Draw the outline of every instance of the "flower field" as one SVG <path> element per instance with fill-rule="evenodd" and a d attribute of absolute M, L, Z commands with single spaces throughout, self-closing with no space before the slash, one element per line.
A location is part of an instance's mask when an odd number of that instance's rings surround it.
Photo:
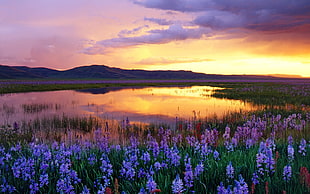
<path fill-rule="evenodd" d="M 177 130 L 163 129 L 144 131 L 145 136 L 129 135 L 127 143 L 117 144 L 109 142 L 109 132 L 100 128 L 96 130 L 94 139 L 87 141 L 44 143 L 15 144 L 0 147 L 0 190 L 5 193 L 160 193 L 310 193 L 310 175 L 308 171 L 310 167 L 310 144 L 309 140 L 310 120 L 310 113 L 302 113 L 285 116 L 268 114 L 250 116 L 241 124 L 236 125 L 232 123 L 221 129 L 210 127 L 202 131 L 198 130 L 197 126 L 187 129 Z"/>

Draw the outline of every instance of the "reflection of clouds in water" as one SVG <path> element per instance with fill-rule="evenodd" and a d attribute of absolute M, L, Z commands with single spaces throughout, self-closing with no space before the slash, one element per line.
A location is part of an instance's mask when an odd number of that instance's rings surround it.
<path fill-rule="evenodd" d="M 191 87 L 139 87 L 91 89 L 75 91 L 69 90 L 64 91 L 36 92 L 0 96 L 0 102 L 4 102 L 8 105 L 12 105 L 16 108 L 16 112 L 11 117 L 11 122 L 24 119 L 31 119 L 34 117 L 38 117 L 54 115 L 89 115 L 104 116 L 113 119 L 122 119 L 127 116 L 132 120 L 143 122 L 161 122 L 173 120 L 177 117 L 188 119 L 198 115 L 202 118 L 215 115 L 220 116 L 228 112 L 243 110 L 250 110 L 255 109 L 250 104 L 237 100 L 218 99 L 209 96 L 215 88 L 207 86 L 195 86 Z M 55 108 L 43 110 L 39 113 L 26 115 L 22 109 L 22 104 L 52 104 L 53 108 L 57 103 L 61 108 L 57 109 Z M 2 120 L 5 118 L 2 114 Z"/>
<path fill-rule="evenodd" d="M 97 93 L 93 99 L 95 106 L 91 107 L 83 107 L 84 110 L 97 114 L 113 115 L 114 118 L 120 118 L 126 116 L 131 116 L 142 120 L 139 121 L 144 121 L 152 116 L 153 121 L 159 121 L 157 116 L 160 115 L 165 117 L 171 119 L 171 118 L 180 117 L 187 119 L 197 116 L 203 118 L 207 116 L 212 116 L 214 115 L 221 116 L 226 113 L 240 110 L 241 109 L 246 110 L 253 109 L 250 105 L 238 100 L 217 99 L 210 96 L 214 88 L 203 86 L 196 86 L 192 87 L 185 87 L 181 88 L 173 87 L 160 87 L 138 88 L 132 88 L 113 90 L 113 92 L 106 93 L 101 95 Z"/>
<path fill-rule="evenodd" d="M 108 119 L 123 120 L 127 118 L 128 117 L 131 121 L 135 122 L 154 123 L 174 123 L 175 121 L 175 117 L 172 117 L 168 115 L 162 115 L 154 113 L 155 114 L 150 113 L 150 114 L 137 113 L 128 111 L 109 111 L 108 105 L 96 105 L 92 106 L 81 106 L 82 109 L 92 114 L 101 118 Z"/>

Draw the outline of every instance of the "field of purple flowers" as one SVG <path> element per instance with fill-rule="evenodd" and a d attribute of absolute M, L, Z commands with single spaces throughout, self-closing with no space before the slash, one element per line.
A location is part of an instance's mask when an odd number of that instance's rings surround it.
<path fill-rule="evenodd" d="M 131 136 L 125 144 L 112 144 L 109 140 L 109 133 L 100 128 L 96 129 L 94 140 L 71 143 L 57 142 L 49 144 L 45 143 L 16 144 L 0 147 L 0 190 L 4 193 L 139 193 L 259 193 L 310 193 L 310 175 L 308 171 L 310 167 L 310 144 L 309 140 L 310 120 L 310 113 L 304 113 L 285 116 L 264 114 L 263 116 L 251 116 L 242 124 L 237 126 L 228 124 L 224 130 L 213 128 L 208 128 L 200 132 L 195 126 L 187 130 L 172 130 L 160 128 L 154 131 L 146 131 L 146 137 Z"/>

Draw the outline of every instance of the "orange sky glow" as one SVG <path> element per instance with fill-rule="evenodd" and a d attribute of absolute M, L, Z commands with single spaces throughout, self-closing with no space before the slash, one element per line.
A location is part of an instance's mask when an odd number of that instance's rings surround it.
<path fill-rule="evenodd" d="M 100 64 L 127 69 L 166 70 L 186 70 L 214 74 L 283 74 L 310 77 L 310 0 L 290 1 L 292 0 L 275 1 L 263 0 L 250 2 L 246 0 L 235 1 L 227 0 L 124 0 L 110 1 L 94 0 L 90 1 L 80 0 L 68 0 L 64 1 L 56 0 L 39 1 L 35 0 L 21 1 L 3 0 L 0 5 L 0 64 L 7 65 L 25 65 L 31 67 L 47 67 L 61 70 L 83 65 Z"/>

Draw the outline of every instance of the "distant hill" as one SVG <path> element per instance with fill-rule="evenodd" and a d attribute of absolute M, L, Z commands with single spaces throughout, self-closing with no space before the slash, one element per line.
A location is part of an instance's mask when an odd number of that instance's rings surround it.
<path fill-rule="evenodd" d="M 62 79 L 281 79 L 272 76 L 254 75 L 225 75 L 211 74 L 197 73 L 190 71 L 158 71 L 136 70 L 129 70 L 105 66 L 106 65 L 99 65 L 83 66 L 77 67 L 67 70 L 62 71 L 46 68 L 32 68 L 25 66 L 12 66 L 0 65 L 0 79 Z"/>
<path fill-rule="evenodd" d="M 45 68 L 31 68 L 24 66 L 10 66 L 0 65 L 0 79 L 12 79 L 39 78 L 48 78 L 49 76 L 53 76 L 58 75 L 59 71 L 51 69 Z"/>

